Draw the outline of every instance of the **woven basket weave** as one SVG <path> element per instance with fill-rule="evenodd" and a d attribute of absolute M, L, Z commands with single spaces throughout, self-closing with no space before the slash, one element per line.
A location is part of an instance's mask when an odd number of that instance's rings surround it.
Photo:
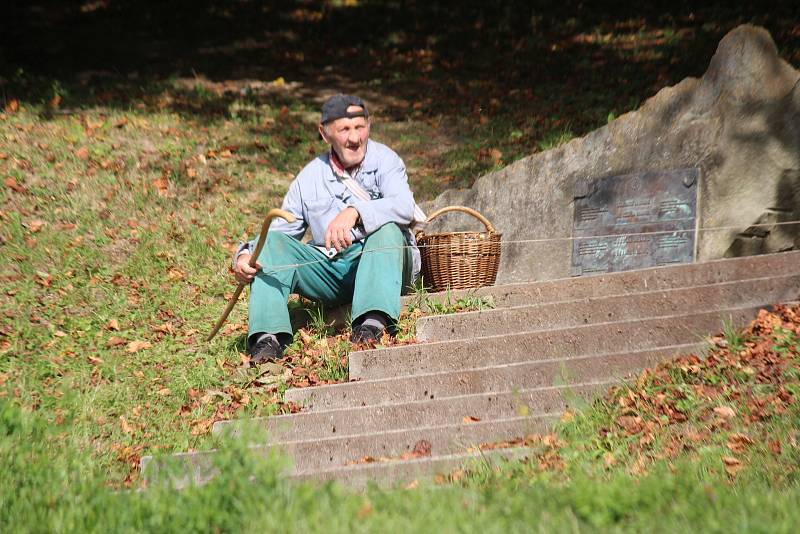
<path fill-rule="evenodd" d="M 422 259 L 422 272 L 425 285 L 435 292 L 451 289 L 468 289 L 491 285 L 495 282 L 500 260 L 501 246 L 501 234 L 497 233 L 489 221 L 482 215 L 473 209 L 461 206 L 449 206 L 437 210 L 428 217 L 428 223 L 445 212 L 459 211 L 477 218 L 486 228 L 486 232 L 453 232 L 425 235 L 423 231 L 416 235 Z"/>

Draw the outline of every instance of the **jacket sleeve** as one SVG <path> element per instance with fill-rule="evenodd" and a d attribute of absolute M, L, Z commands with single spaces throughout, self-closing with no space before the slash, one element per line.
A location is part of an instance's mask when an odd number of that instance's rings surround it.
<path fill-rule="evenodd" d="M 289 235 L 299 240 L 303 237 L 306 228 L 306 224 L 303 216 L 302 201 L 298 181 L 294 180 L 290 186 L 289 190 L 285 196 L 282 203 L 282 209 L 292 214 L 297 218 L 293 224 L 279 217 L 274 218 L 270 224 L 269 231 L 278 231 Z M 257 242 L 257 238 L 248 242 L 240 243 L 233 257 L 233 266 L 242 254 L 252 254 L 255 248 Z"/>
<path fill-rule="evenodd" d="M 284 233 L 298 240 L 302 238 L 306 229 L 306 222 L 304 218 L 302 196 L 301 194 L 299 180 L 295 179 L 291 184 L 288 191 L 283 200 L 282 209 L 294 215 L 296 219 L 294 223 L 290 223 L 284 219 L 277 217 L 273 219 L 269 229 L 271 231 L 276 231 Z"/>
<path fill-rule="evenodd" d="M 353 205 L 358 211 L 362 221 L 364 233 L 368 235 L 374 232 L 387 223 L 396 223 L 402 226 L 409 226 L 413 218 L 415 206 L 413 195 L 408 185 L 408 179 L 405 166 L 401 158 L 396 154 L 392 153 L 379 168 L 377 182 L 382 198 L 367 201 L 358 199 Z"/>

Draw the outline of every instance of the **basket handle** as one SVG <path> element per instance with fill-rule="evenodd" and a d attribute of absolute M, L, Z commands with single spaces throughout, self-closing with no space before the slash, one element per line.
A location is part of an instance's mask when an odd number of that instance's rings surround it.
<path fill-rule="evenodd" d="M 468 214 L 478 219 L 485 226 L 487 231 L 491 233 L 496 233 L 494 228 L 490 222 L 481 214 L 475 210 L 464 206 L 447 206 L 435 211 L 427 217 L 427 222 L 431 222 L 435 218 L 447 212 L 458 211 Z"/>

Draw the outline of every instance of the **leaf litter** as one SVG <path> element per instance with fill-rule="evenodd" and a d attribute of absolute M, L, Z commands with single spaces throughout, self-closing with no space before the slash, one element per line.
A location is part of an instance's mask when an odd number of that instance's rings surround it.
<path fill-rule="evenodd" d="M 594 404 L 607 414 L 607 423 L 599 428 L 596 438 L 600 443 L 616 439 L 625 444 L 628 471 L 635 476 L 647 475 L 649 465 L 658 460 L 670 459 L 718 444 L 722 469 L 732 481 L 748 466 L 748 454 L 766 453 L 781 457 L 785 437 L 770 435 L 768 423 L 784 414 L 789 407 L 797 402 L 796 392 L 800 390 L 800 306 L 776 305 L 772 311 L 762 309 L 755 320 L 739 334 L 745 341 L 740 351 L 730 345 L 721 334 L 711 339 L 712 345 L 703 357 L 693 354 L 684 355 L 643 371 L 626 385 L 613 387 Z M 522 447 L 531 449 L 524 462 L 542 471 L 561 471 L 566 467 L 562 457 L 578 446 L 559 436 L 565 426 L 561 426 L 554 433 L 543 435 L 533 434 L 505 441 L 485 443 L 473 448 L 472 452 Z M 606 470 L 623 463 L 624 459 L 607 451 L 601 457 Z M 457 477 L 444 477 L 446 481 L 455 482 L 464 475 L 460 470 Z M 562 420 L 562 425 L 573 424 L 574 416 Z"/>

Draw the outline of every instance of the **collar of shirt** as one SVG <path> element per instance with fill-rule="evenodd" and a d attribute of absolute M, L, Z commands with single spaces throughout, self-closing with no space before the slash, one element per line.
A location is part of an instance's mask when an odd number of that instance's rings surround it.
<path fill-rule="evenodd" d="M 354 168 L 353 173 L 349 172 L 344 168 L 335 152 L 331 149 L 328 155 L 328 162 L 333 173 L 331 180 L 335 180 L 343 178 L 351 178 L 353 179 L 362 171 L 368 172 L 377 170 L 377 161 L 371 157 L 371 152 L 369 149 L 369 145 L 370 141 L 368 140 L 364 158 L 360 164 Z"/>

